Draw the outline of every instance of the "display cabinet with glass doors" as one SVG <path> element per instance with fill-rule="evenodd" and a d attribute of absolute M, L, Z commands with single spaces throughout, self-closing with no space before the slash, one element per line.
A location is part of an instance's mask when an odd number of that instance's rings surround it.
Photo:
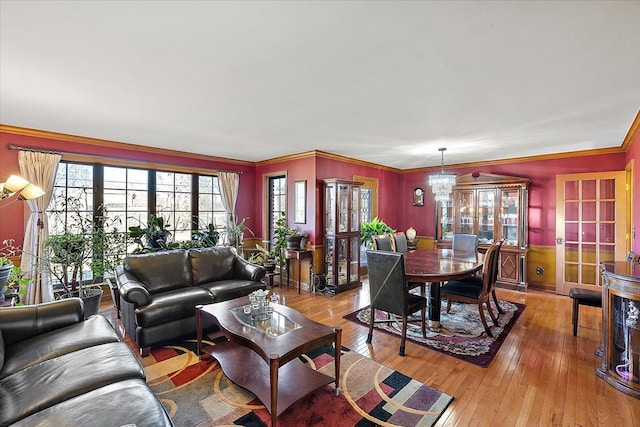
<path fill-rule="evenodd" d="M 436 207 L 436 246 L 442 248 L 451 247 L 453 233 L 476 234 L 479 240 L 479 250 L 484 251 L 494 242 L 504 239 L 500 255 L 500 268 L 497 285 L 511 289 L 526 290 L 528 284 L 526 276 L 528 243 L 527 238 L 528 226 L 527 219 L 528 179 L 494 174 L 476 173 L 457 177 L 456 184 L 453 189 L 451 201 L 438 203 Z"/>
<path fill-rule="evenodd" d="M 360 187 L 364 183 L 339 179 L 326 179 L 324 186 L 324 224 L 325 228 L 324 255 L 324 271 L 326 275 L 327 284 L 335 288 L 336 293 L 359 286 L 360 282 L 359 272 L 360 268 Z"/>
<path fill-rule="evenodd" d="M 601 264 L 602 286 L 603 324 L 601 366 L 596 370 L 596 374 L 617 389 L 634 397 L 640 398 L 640 265 L 633 260 L 627 261 L 606 262 Z"/>

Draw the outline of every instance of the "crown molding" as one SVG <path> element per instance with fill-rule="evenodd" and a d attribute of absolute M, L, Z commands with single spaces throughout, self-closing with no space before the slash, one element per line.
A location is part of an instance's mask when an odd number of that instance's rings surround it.
<path fill-rule="evenodd" d="M 143 151 L 141 152 L 163 155 L 176 156 L 201 160 L 220 162 L 231 164 L 255 167 L 255 163 L 251 162 L 228 158 L 198 154 L 175 150 L 133 144 L 67 134 L 8 125 L 0 124 L 0 132 L 17 135 L 28 136 L 51 139 L 62 141 L 73 142 L 97 146 L 121 149 L 131 151 Z"/>
<path fill-rule="evenodd" d="M 625 137 L 622 144 L 622 148 L 625 152 L 627 150 L 631 144 L 638 136 L 640 132 L 640 109 L 639 109 L 631 126 Z"/>
<path fill-rule="evenodd" d="M 447 164 L 445 168 L 449 169 L 471 167 L 488 166 L 500 164 L 506 164 L 521 163 L 533 161 L 547 160 L 567 158 L 582 156 L 594 156 L 608 154 L 624 153 L 626 151 L 622 147 L 618 148 L 608 148 L 558 153 L 523 157 L 501 159 L 478 162 L 474 162 L 453 164 Z M 427 172 L 440 170 L 441 166 L 434 166 L 432 167 L 428 167 L 408 169 L 402 170 L 402 173 L 408 173 Z"/>

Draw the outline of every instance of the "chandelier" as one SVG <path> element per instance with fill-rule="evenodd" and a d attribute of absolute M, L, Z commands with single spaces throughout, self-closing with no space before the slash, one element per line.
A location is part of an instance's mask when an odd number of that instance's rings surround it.
<path fill-rule="evenodd" d="M 436 202 L 443 202 L 448 201 L 453 187 L 456 183 L 456 175 L 452 173 L 448 173 L 444 171 L 444 152 L 447 148 L 439 148 L 442 157 L 441 164 L 441 171 L 438 173 L 429 174 L 429 183 L 435 196 Z"/>

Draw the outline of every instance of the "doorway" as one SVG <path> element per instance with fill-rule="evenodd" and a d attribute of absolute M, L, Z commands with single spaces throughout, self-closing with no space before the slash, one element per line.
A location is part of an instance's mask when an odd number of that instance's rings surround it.
<path fill-rule="evenodd" d="M 613 171 L 609 172 L 557 175 L 556 180 L 556 293 L 566 295 L 572 287 L 596 288 L 600 286 L 600 262 L 625 260 L 628 247 L 628 213 L 626 189 L 626 171 Z"/>

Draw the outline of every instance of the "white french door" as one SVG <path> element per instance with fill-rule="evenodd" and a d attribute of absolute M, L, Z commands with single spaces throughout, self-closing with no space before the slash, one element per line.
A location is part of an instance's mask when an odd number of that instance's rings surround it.
<path fill-rule="evenodd" d="M 566 295 L 571 287 L 595 287 L 600 285 L 599 264 L 604 261 L 625 260 L 627 248 L 627 217 L 626 176 L 625 170 L 609 172 L 578 174 L 558 175 L 556 179 L 556 293 Z"/>

